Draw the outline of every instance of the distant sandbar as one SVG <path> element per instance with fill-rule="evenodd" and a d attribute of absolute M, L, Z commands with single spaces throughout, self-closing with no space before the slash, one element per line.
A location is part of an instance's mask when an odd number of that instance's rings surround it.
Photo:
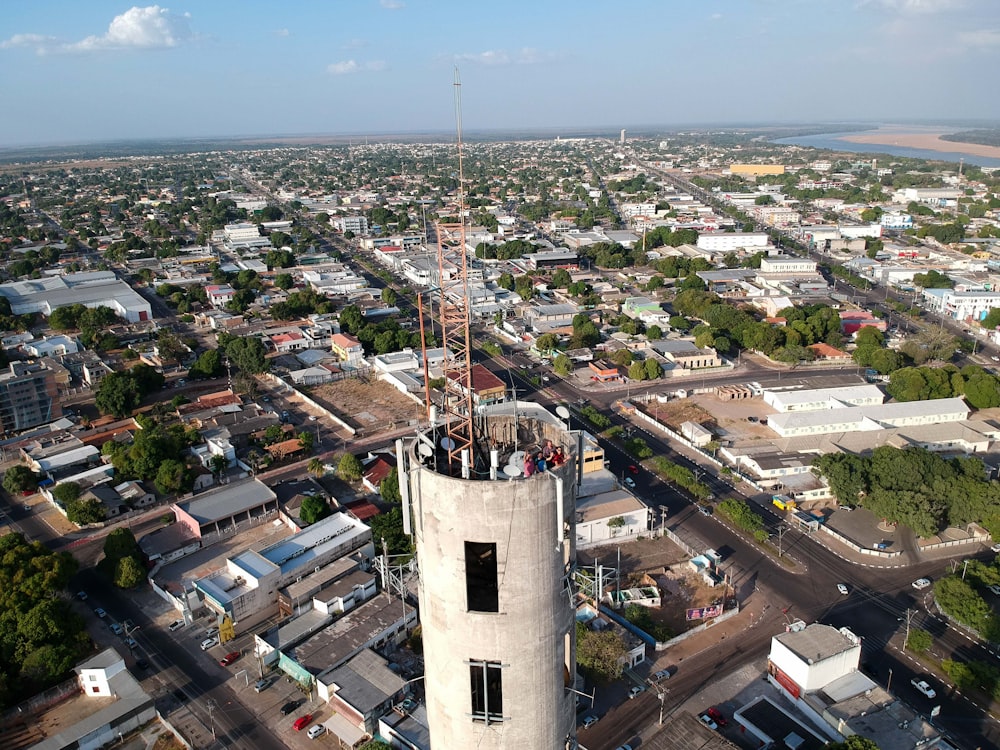
<path fill-rule="evenodd" d="M 882 131 L 841 136 L 839 140 L 856 143 L 902 147 L 954 153 L 965 153 L 973 155 L 1000 159 L 1000 147 L 978 144 L 944 140 L 940 137 L 947 132 L 934 133 L 924 132 L 917 133 L 886 130 Z"/>

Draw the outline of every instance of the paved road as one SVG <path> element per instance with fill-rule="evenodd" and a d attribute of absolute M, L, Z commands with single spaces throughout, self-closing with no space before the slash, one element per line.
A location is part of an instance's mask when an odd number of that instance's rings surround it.
<path fill-rule="evenodd" d="M 150 662 L 152 675 L 146 686 L 155 693 L 158 707 L 168 712 L 176 709 L 181 701 L 209 728 L 214 723 L 218 740 L 216 747 L 243 750 L 286 750 L 286 745 L 248 709 L 244 707 L 230 687 L 231 674 L 221 669 L 214 669 L 200 651 L 189 651 L 184 645 L 156 627 L 139 604 L 127 594 L 107 586 L 95 570 L 89 569 L 77 575 L 77 586 L 91 592 L 87 605 L 103 607 L 116 622 L 131 618 L 139 627 L 133 634 L 144 657 Z M 214 708 L 209 715 L 210 701 Z"/>

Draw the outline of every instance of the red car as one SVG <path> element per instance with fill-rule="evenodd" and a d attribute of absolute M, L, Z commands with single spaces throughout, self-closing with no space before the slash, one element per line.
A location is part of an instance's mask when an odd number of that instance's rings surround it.
<path fill-rule="evenodd" d="M 295 731 L 300 731 L 308 725 L 312 721 L 313 715 L 311 714 L 306 714 L 296 719 L 292 726 Z"/>
<path fill-rule="evenodd" d="M 707 709 L 706 714 L 710 717 L 721 727 L 727 726 L 728 722 L 724 715 L 715 707 L 711 707 Z"/>
<path fill-rule="evenodd" d="M 628 470 L 631 474 L 635 475 L 639 475 L 639 470 L 637 466 L 635 465 L 628 465 Z"/>
<path fill-rule="evenodd" d="M 227 654 L 220 660 L 220 666 L 227 666 L 239 659 L 242 653 L 238 651 L 234 651 Z"/>

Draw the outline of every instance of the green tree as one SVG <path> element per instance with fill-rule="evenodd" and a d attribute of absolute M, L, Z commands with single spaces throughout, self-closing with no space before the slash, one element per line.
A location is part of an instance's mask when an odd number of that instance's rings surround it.
<path fill-rule="evenodd" d="M 308 526 L 331 515 L 332 511 L 328 502 L 323 497 L 316 495 L 305 496 L 301 504 L 299 515 L 303 523 Z"/>
<path fill-rule="evenodd" d="M 221 353 L 216 349 L 210 349 L 201 354 L 190 368 L 188 374 L 189 378 L 196 379 L 211 379 L 219 376 L 225 371 L 224 368 Z"/>
<path fill-rule="evenodd" d="M 379 484 L 379 494 L 384 501 L 394 503 L 402 503 L 402 498 L 399 486 L 399 474 L 397 468 L 393 467 L 389 473 Z"/>
<path fill-rule="evenodd" d="M 563 377 L 569 376 L 573 370 L 573 364 L 571 359 L 567 355 L 560 353 L 553 359 L 553 368 L 557 374 Z"/>
<path fill-rule="evenodd" d="M 314 457 L 307 463 L 307 471 L 314 476 L 321 477 L 325 475 L 326 471 L 326 465 L 322 458 Z"/>
<path fill-rule="evenodd" d="M 626 654 L 627 650 L 621 635 L 611 629 L 593 631 L 578 621 L 576 625 L 577 645 L 577 663 L 595 678 L 604 682 L 609 682 L 619 678 L 623 670 L 622 660 Z"/>
<path fill-rule="evenodd" d="M 190 491 L 193 485 L 194 478 L 190 469 L 181 461 L 174 459 L 168 459 L 159 464 L 155 477 L 155 484 L 158 491 L 162 494 L 180 494 Z"/>
<path fill-rule="evenodd" d="M 307 453 L 311 453 L 313 449 L 315 438 L 314 433 L 307 431 L 303 431 L 298 434 L 299 443 L 303 451 Z"/>
<path fill-rule="evenodd" d="M 395 290 L 390 287 L 384 287 L 381 292 L 380 296 L 382 301 L 387 305 L 394 306 L 397 301 L 397 294 Z"/>
<path fill-rule="evenodd" d="M 121 559 L 118 562 L 113 580 L 114 585 L 122 589 L 131 589 L 136 587 L 146 580 L 146 572 L 140 561 L 135 556 L 129 556 Z"/>
<path fill-rule="evenodd" d="M 385 539 L 389 554 L 394 555 L 406 555 L 412 553 L 412 544 L 410 538 L 403 531 L 403 521 L 401 505 L 394 505 L 388 512 L 380 514 L 371 519 L 372 537 L 377 548 L 381 551 L 381 540 Z"/>
<path fill-rule="evenodd" d="M 63 507 L 67 507 L 71 503 L 79 498 L 81 492 L 81 488 L 79 484 L 75 482 L 62 482 L 53 488 L 51 492 L 53 496 Z"/>
<path fill-rule="evenodd" d="M 109 414 L 120 418 L 130 415 L 138 406 L 141 400 L 140 391 L 135 379 L 128 372 L 114 372 L 105 376 L 98 387 L 95 402 L 97 409 L 103 414 Z"/>
<path fill-rule="evenodd" d="M 825 745 L 825 750 L 879 750 L 879 746 L 872 740 L 860 735 L 852 735 L 843 742 L 833 742 Z"/>
<path fill-rule="evenodd" d="M 288 273 L 280 273 L 275 276 L 275 285 L 279 288 L 283 290 L 291 289 L 294 285 L 294 281 L 292 275 Z"/>
<path fill-rule="evenodd" d="M 24 465 L 15 465 L 8 469 L 5 474 L 2 483 L 5 490 L 12 495 L 36 489 L 38 480 L 37 475 Z"/>
<path fill-rule="evenodd" d="M 359 480 L 363 472 L 363 467 L 360 460 L 353 454 L 347 453 L 342 455 L 338 464 L 337 473 L 340 478 L 350 482 Z"/>
<path fill-rule="evenodd" d="M 933 644 L 933 638 L 929 632 L 916 628 L 910 631 L 906 644 L 907 648 L 916 653 L 924 653 L 928 651 Z"/>
<path fill-rule="evenodd" d="M 569 286 L 572 282 L 572 278 L 566 269 L 558 269 L 553 275 L 550 283 L 552 287 L 559 289 L 563 289 Z"/>
<path fill-rule="evenodd" d="M 88 499 L 75 499 L 66 504 L 65 509 L 68 520 L 78 525 L 85 525 L 93 523 L 98 523 L 106 519 L 106 510 L 101 502 L 93 497 Z"/>
<path fill-rule="evenodd" d="M 225 346 L 226 355 L 233 364 L 243 372 L 256 374 L 266 372 L 269 367 L 269 363 L 265 356 L 266 352 L 264 346 L 258 339 L 251 337 L 247 338 L 232 338 Z"/>

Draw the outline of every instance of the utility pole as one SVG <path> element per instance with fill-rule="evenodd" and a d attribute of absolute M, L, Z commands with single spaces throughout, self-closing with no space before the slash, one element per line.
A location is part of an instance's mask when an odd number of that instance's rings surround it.
<path fill-rule="evenodd" d="M 910 633 L 912 617 L 916 614 L 915 610 L 907 609 L 906 614 L 906 628 L 905 632 L 903 648 L 905 649 L 908 643 Z"/>
<path fill-rule="evenodd" d="M 216 730 L 214 722 L 214 716 L 213 712 L 216 705 L 215 700 L 209 699 L 206 704 L 209 714 L 212 734 L 213 740 L 217 740 L 216 734 Z"/>
<path fill-rule="evenodd" d="M 785 528 L 783 522 L 778 528 L 778 554 L 779 560 L 783 554 L 782 547 L 782 543 L 783 535 Z"/>

